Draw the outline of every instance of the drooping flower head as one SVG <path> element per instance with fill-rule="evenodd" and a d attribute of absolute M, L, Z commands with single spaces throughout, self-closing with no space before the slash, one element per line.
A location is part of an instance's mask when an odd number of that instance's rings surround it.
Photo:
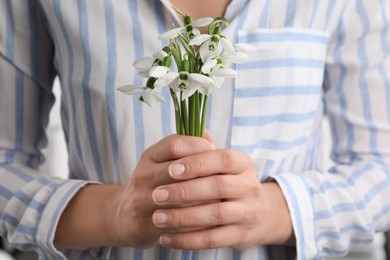
<path fill-rule="evenodd" d="M 160 39 L 169 40 L 169 45 L 164 47 L 161 51 L 156 52 L 150 57 L 146 57 L 136 61 L 133 65 L 139 70 L 140 76 L 147 79 L 145 86 L 139 87 L 131 84 L 123 86 L 118 89 L 124 93 L 132 95 L 141 92 L 140 100 L 150 106 L 163 101 L 163 96 L 158 92 L 164 87 L 168 87 L 174 104 L 176 121 L 176 130 L 179 134 L 203 136 L 203 132 L 206 112 L 207 98 L 215 89 L 221 87 L 225 78 L 236 76 L 236 72 L 230 68 L 230 64 L 244 61 L 249 57 L 245 52 L 250 51 L 251 46 L 243 44 L 234 45 L 222 34 L 221 25 L 228 25 L 228 21 L 224 17 L 210 18 L 204 18 L 193 21 L 191 17 L 175 9 L 183 17 L 183 26 L 172 29 L 160 35 Z M 207 26 L 207 34 L 201 34 L 198 28 Z M 172 59 L 175 66 L 171 67 Z"/>

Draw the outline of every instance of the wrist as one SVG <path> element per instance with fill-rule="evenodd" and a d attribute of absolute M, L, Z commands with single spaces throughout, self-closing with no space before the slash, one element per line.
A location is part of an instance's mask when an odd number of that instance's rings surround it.
<path fill-rule="evenodd" d="M 265 221 L 264 226 L 268 228 L 265 233 L 267 238 L 264 239 L 268 240 L 263 242 L 264 238 L 263 236 L 261 244 L 270 244 L 291 245 L 291 246 L 295 245 L 295 237 L 292 224 L 290 213 L 288 208 L 287 203 L 281 190 L 279 186 L 276 182 L 271 182 L 262 184 L 263 188 L 264 203 L 265 211 L 264 221 Z"/>
<path fill-rule="evenodd" d="M 107 185 L 89 184 L 78 191 L 66 207 L 61 216 L 57 227 L 54 242 L 55 246 L 59 249 L 72 248 L 81 248 L 116 245 L 118 241 L 117 235 L 113 223 L 115 221 L 118 198 L 122 187 L 118 185 Z"/>

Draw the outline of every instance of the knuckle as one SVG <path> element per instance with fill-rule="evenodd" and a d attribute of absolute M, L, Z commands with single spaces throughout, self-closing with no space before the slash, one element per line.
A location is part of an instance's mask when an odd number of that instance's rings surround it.
<path fill-rule="evenodd" d="M 231 194 L 233 188 L 233 184 L 231 182 L 229 177 L 224 175 L 219 175 L 215 177 L 215 182 L 214 186 L 216 187 L 215 190 L 217 198 L 224 198 L 228 195 Z"/>
<path fill-rule="evenodd" d="M 196 172 L 201 172 L 204 170 L 206 166 L 206 162 L 204 161 L 205 160 L 200 158 L 194 157 L 194 160 L 193 158 L 191 165 L 192 163 L 191 168 Z"/>
<path fill-rule="evenodd" d="M 226 209 L 222 203 L 217 203 L 213 208 L 212 213 L 212 217 L 214 222 L 218 225 L 226 223 L 228 215 Z"/>
<path fill-rule="evenodd" d="M 190 249 L 190 242 L 188 238 L 186 237 L 188 236 L 183 235 L 181 236 L 180 236 L 175 240 L 177 247 L 178 248 L 183 249 L 185 250 Z"/>
<path fill-rule="evenodd" d="M 183 143 L 180 138 L 179 138 L 176 136 L 171 136 L 167 141 L 166 146 L 166 150 L 169 154 L 173 156 L 178 156 L 176 155 L 180 154 L 180 151 L 183 150 Z"/>
<path fill-rule="evenodd" d="M 206 244 L 207 242 L 207 247 L 211 249 L 213 248 L 217 248 L 218 246 L 218 240 L 216 236 L 213 232 L 209 232 L 207 235 L 207 239 L 206 242 L 207 240 Z"/>
<path fill-rule="evenodd" d="M 177 201 L 183 201 L 181 202 L 188 201 L 189 199 L 189 195 L 186 188 L 184 183 L 177 183 L 176 186 L 176 192 L 173 192 L 174 195 L 175 193 L 177 197 L 176 198 Z"/>
<path fill-rule="evenodd" d="M 178 227 L 186 227 L 189 219 L 192 216 L 188 216 L 190 215 L 186 213 L 186 210 L 179 210 L 176 217 L 174 219 L 173 224 Z"/>
<path fill-rule="evenodd" d="M 221 151 L 220 156 L 221 163 L 224 167 L 229 168 L 230 168 L 232 164 L 233 158 L 231 150 L 226 149 Z"/>

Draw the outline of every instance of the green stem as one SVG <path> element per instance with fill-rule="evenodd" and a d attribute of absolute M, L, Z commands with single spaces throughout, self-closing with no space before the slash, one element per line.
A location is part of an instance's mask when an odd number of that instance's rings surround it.
<path fill-rule="evenodd" d="M 204 137 L 204 133 L 205 123 L 206 113 L 208 100 L 208 96 L 206 95 L 205 94 L 203 100 L 202 115 L 201 122 L 201 126 L 200 131 L 201 129 L 201 133 L 200 137 Z"/>
<path fill-rule="evenodd" d="M 182 100 L 182 91 L 180 91 L 181 109 L 181 111 L 182 117 L 181 117 L 184 130 L 183 136 L 184 135 L 188 135 L 189 133 L 189 126 L 188 113 L 187 104 L 186 100 Z"/>
<path fill-rule="evenodd" d="M 190 130 L 190 135 L 193 136 L 195 135 L 195 123 L 196 117 L 195 113 L 196 109 L 195 104 L 196 106 L 194 99 L 194 95 L 192 95 L 189 99 L 189 112 Z"/>
<path fill-rule="evenodd" d="M 199 97 L 199 93 L 197 90 L 194 94 L 195 108 L 195 135 L 199 137 L 200 135 L 200 106 Z"/>
<path fill-rule="evenodd" d="M 170 93 L 173 101 L 175 113 L 175 117 L 176 131 L 177 134 L 181 134 L 181 122 L 180 109 L 180 105 L 178 101 L 177 96 L 175 92 L 175 91 L 170 88 Z"/>

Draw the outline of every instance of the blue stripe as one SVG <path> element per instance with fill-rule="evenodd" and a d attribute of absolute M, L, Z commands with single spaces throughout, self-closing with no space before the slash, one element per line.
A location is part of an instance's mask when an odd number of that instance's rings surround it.
<path fill-rule="evenodd" d="M 163 124 L 162 128 L 163 134 L 163 136 L 167 136 L 172 133 L 171 122 L 171 116 L 170 116 L 172 113 L 171 108 L 171 104 L 169 101 L 171 98 L 169 88 L 163 88 L 162 93 L 166 101 L 161 104 L 161 116 Z M 156 16 L 156 22 L 158 29 L 158 31 L 160 35 L 166 31 L 168 26 L 165 24 L 164 8 L 161 1 L 159 0 L 154 0 L 154 9 Z M 170 43 L 166 40 L 165 40 L 161 43 L 165 46 L 166 46 Z"/>
<path fill-rule="evenodd" d="M 128 1 L 128 5 L 131 18 L 132 19 L 133 37 L 132 36 L 134 47 L 134 60 L 138 60 L 144 56 L 144 46 L 142 29 L 142 25 L 139 16 L 138 12 L 137 1 Z M 143 111 L 141 102 L 139 102 L 138 97 L 134 96 L 133 99 L 134 121 L 135 128 L 136 152 L 136 158 L 138 162 L 145 148 L 145 140 L 144 135 L 145 131 L 144 128 L 143 115 Z M 143 83 L 143 80 L 138 74 L 136 70 L 134 70 L 134 84 L 140 87 Z"/>
<path fill-rule="evenodd" d="M 296 195 L 295 197 L 295 192 L 292 188 L 289 183 L 285 178 L 285 177 L 280 175 L 279 177 L 278 175 L 278 182 L 281 182 L 286 189 L 289 195 L 290 201 L 292 204 L 292 206 L 295 210 L 296 215 L 295 216 L 298 221 L 295 222 L 296 226 L 294 230 L 295 232 L 295 236 L 297 237 L 297 241 L 300 241 L 297 245 L 301 254 L 301 259 L 306 259 L 305 242 L 305 237 L 303 233 L 305 229 L 304 230 L 303 224 L 307 224 L 308 223 L 303 223 L 301 222 L 303 219 L 300 213 L 301 211 L 300 206 L 299 208 L 300 203 L 298 201 Z"/>
<path fill-rule="evenodd" d="M 268 24 L 270 11 L 271 9 L 271 5 L 272 1 L 270 0 L 266 0 L 262 11 L 260 16 L 259 25 L 260 28 L 266 28 Z"/>
<path fill-rule="evenodd" d="M 116 42 L 115 27 L 113 6 L 111 1 L 104 1 L 104 6 L 106 26 L 107 50 L 107 72 L 105 84 L 105 94 L 107 105 L 107 111 L 109 128 L 109 132 L 112 148 L 112 160 L 114 164 L 115 170 L 115 183 L 120 184 L 121 182 L 120 177 L 119 154 L 117 131 L 116 125 L 117 125 L 116 113 L 115 90 L 115 79 L 117 67 L 117 55 Z"/>
<path fill-rule="evenodd" d="M 233 253 L 232 251 L 233 255 L 233 260 L 240 260 L 241 258 L 241 251 L 234 249 L 232 249 Z"/>
<path fill-rule="evenodd" d="M 343 203 L 332 205 L 331 209 L 323 210 L 315 212 L 315 219 L 317 220 L 334 217 L 336 214 L 345 212 L 354 211 L 358 211 L 358 210 L 366 208 L 366 202 L 364 200 L 358 201 L 351 203 Z"/>
<path fill-rule="evenodd" d="M 288 0 L 287 8 L 286 10 L 285 27 L 292 27 L 295 15 L 296 9 L 296 0 Z"/>
<path fill-rule="evenodd" d="M 284 96 L 307 95 L 318 95 L 322 93 L 321 86 L 260 86 L 255 88 L 253 87 L 250 88 L 246 87 L 241 88 L 240 86 L 237 90 L 236 93 L 237 98 L 256 97 L 280 96 Z"/>
<path fill-rule="evenodd" d="M 28 1 L 28 8 L 29 12 L 28 14 L 29 18 L 30 42 L 30 51 L 31 61 L 30 65 L 31 77 L 35 82 L 40 82 L 39 77 L 39 56 L 38 39 L 37 18 L 37 1 Z"/>
<path fill-rule="evenodd" d="M 312 59 L 290 58 L 287 58 L 283 59 L 275 59 L 265 60 L 251 61 L 237 65 L 237 70 L 254 69 L 262 69 L 283 68 L 298 67 L 316 69 L 323 69 L 325 64 L 323 60 Z"/>
<path fill-rule="evenodd" d="M 50 181 L 45 177 L 37 177 L 39 178 L 35 179 L 35 181 L 42 185 L 49 185 L 50 183 Z"/>
<path fill-rule="evenodd" d="M 374 197 L 384 190 L 387 189 L 389 189 L 390 187 L 389 179 L 386 178 L 378 183 L 378 184 L 371 188 L 371 190 L 367 192 L 364 196 L 364 198 L 367 203 L 371 201 Z"/>
<path fill-rule="evenodd" d="M 233 145 L 232 148 L 235 149 L 243 151 L 249 153 L 256 149 L 262 149 L 260 148 L 266 149 L 282 151 L 286 151 L 295 147 L 305 144 L 307 140 L 306 136 L 290 141 L 284 141 L 276 140 L 264 139 L 254 144 L 248 145 Z"/>
<path fill-rule="evenodd" d="M 7 9 L 6 16 L 6 51 L 6 55 L 8 59 L 12 61 L 14 56 L 14 28 L 13 13 L 12 11 L 13 9 L 11 0 L 7 0 L 6 3 L 6 11 Z M 10 151 L 7 151 L 5 157 L 5 161 L 6 163 L 10 163 L 13 161 L 15 153 Z M 15 124 L 18 124 L 17 120 L 16 120 Z"/>
<path fill-rule="evenodd" d="M 323 28 L 323 29 L 325 32 L 328 27 L 330 19 L 332 16 L 334 12 L 334 8 L 337 1 L 328 1 L 328 7 L 326 13 L 325 20 Z"/>
<path fill-rule="evenodd" d="M 307 42 L 319 44 L 327 45 L 328 41 L 328 37 L 324 35 L 317 35 L 301 32 L 288 32 L 280 33 L 260 32 L 240 36 L 240 42 L 250 43 L 261 42 L 268 42 L 266 43 L 275 42 L 275 43 L 288 41 L 295 42 Z"/>
<path fill-rule="evenodd" d="M 46 205 L 45 204 L 33 199 L 30 195 L 27 194 L 20 190 L 13 195 L 20 200 L 24 205 L 28 206 L 28 208 L 36 210 L 37 212 L 41 212 Z"/>
<path fill-rule="evenodd" d="M 133 259 L 136 260 L 143 260 L 143 251 L 144 250 L 135 248 L 134 250 Z"/>
<path fill-rule="evenodd" d="M 29 182 L 33 180 L 33 178 L 32 177 L 21 170 L 11 165 L 3 165 L 2 167 L 10 172 L 15 176 L 23 180 L 24 181 Z"/>
<path fill-rule="evenodd" d="M 344 85 L 347 74 L 347 70 L 341 58 L 342 52 L 341 48 L 342 48 L 345 42 L 345 30 L 343 21 L 341 19 L 339 26 L 337 30 L 338 32 L 339 40 L 333 56 L 335 62 L 339 67 L 340 73 L 340 77 L 335 87 L 336 92 L 340 106 L 339 117 L 340 115 L 340 120 L 344 121 L 347 133 L 339 135 L 347 139 L 347 149 L 350 154 L 350 158 L 354 157 L 353 149 L 354 137 L 354 133 L 353 128 L 351 124 L 348 119 L 347 113 L 348 109 L 347 105 L 346 96 L 344 92 Z M 337 153 L 335 157 L 340 157 Z M 342 124 L 339 121 L 337 125 Z M 333 152 L 335 153 L 338 151 L 334 150 Z M 340 128 L 336 129 L 339 130 Z"/>
<path fill-rule="evenodd" d="M 74 91 L 73 81 L 74 67 L 74 55 L 69 36 L 68 36 L 62 14 L 61 5 L 60 0 L 53 0 L 53 5 L 56 18 L 57 17 L 66 45 L 68 56 L 68 70 L 67 85 L 69 86 L 64 86 L 63 89 L 66 90 L 68 89 L 70 94 L 71 108 L 71 112 L 73 121 L 71 125 L 73 126 L 71 136 L 74 136 L 74 143 L 76 147 L 77 157 L 80 158 L 79 161 L 82 166 L 84 173 L 87 173 L 86 167 L 83 154 L 81 150 L 81 145 L 80 138 L 78 132 L 78 123 L 77 116 L 78 110 L 76 104 L 76 97 Z M 60 51 L 60 63 L 62 60 L 61 53 Z M 67 92 L 63 90 L 64 94 Z M 56 34 L 53 35 L 56 37 Z M 59 65 L 62 67 L 62 64 Z"/>
<path fill-rule="evenodd" d="M 245 19 L 247 17 L 249 10 L 249 2 L 251 1 L 246 1 L 244 6 L 241 11 L 238 17 L 238 21 L 237 25 L 235 29 L 234 38 L 231 42 L 236 43 L 238 42 L 238 31 L 242 29 L 244 25 Z M 230 111 L 228 111 L 229 115 L 232 115 L 229 118 L 227 134 L 226 139 L 226 143 L 225 147 L 229 148 L 231 147 L 232 133 L 232 128 L 234 110 L 234 106 L 232 105 Z M 233 104 L 234 104 L 237 90 L 238 89 L 237 82 L 235 79 L 230 79 L 232 84 L 232 91 L 231 104 Z M 233 63 L 232 68 L 235 70 L 237 70 L 238 65 Z"/>
<path fill-rule="evenodd" d="M 16 233 L 20 233 L 33 237 L 34 231 L 35 229 L 32 227 L 30 227 L 20 223 L 20 220 L 10 215 L 4 211 L 2 213 L 1 211 L 0 218 L 1 222 L 6 222 L 16 229 L 15 231 Z"/>
<path fill-rule="evenodd" d="M 275 162 L 272 160 L 266 160 L 265 166 L 264 167 L 261 173 L 261 176 L 258 177 L 261 177 L 261 181 L 263 181 L 268 177 L 273 166 Z"/>
<path fill-rule="evenodd" d="M 266 248 L 270 247 L 268 246 L 257 246 L 257 252 L 258 258 L 255 259 L 260 260 L 271 259 L 273 258 L 267 258 Z"/>
<path fill-rule="evenodd" d="M 295 167 L 298 155 L 296 153 L 293 158 L 290 166 L 289 167 L 290 170 L 288 171 L 292 172 L 296 172 Z"/>
<path fill-rule="evenodd" d="M 370 27 L 369 20 L 363 5 L 361 0 L 357 2 L 357 10 L 359 14 L 363 28 L 363 33 L 361 37 L 358 41 L 358 54 L 360 61 L 359 86 L 362 102 L 364 105 L 363 114 L 364 112 L 364 117 L 369 129 L 369 142 L 371 154 L 376 156 L 377 160 L 382 160 L 381 156 L 378 151 L 377 146 L 377 138 L 378 130 L 373 121 L 372 117 L 370 97 L 370 93 L 368 87 L 365 77 L 366 73 L 369 69 L 369 63 L 366 51 L 366 43 L 367 37 L 370 31 Z"/>
<path fill-rule="evenodd" d="M 186 251 L 182 250 L 181 253 L 181 260 L 190 260 L 190 251 Z"/>
<path fill-rule="evenodd" d="M 323 154 L 319 152 L 322 151 L 322 139 L 323 137 L 321 133 L 321 122 L 317 120 L 317 126 L 318 126 L 314 131 L 313 136 L 313 140 L 311 149 L 309 152 L 311 157 L 313 157 L 309 160 L 312 162 L 310 166 L 310 169 L 315 169 L 313 170 L 321 171 L 323 170 L 322 166 L 323 160 Z"/>
<path fill-rule="evenodd" d="M 88 138 L 90 145 L 90 151 L 92 155 L 96 173 L 97 173 L 97 180 L 103 182 L 105 180 L 102 168 L 100 155 L 99 154 L 99 148 L 97 142 L 96 132 L 94 123 L 93 112 L 92 100 L 90 92 L 91 62 L 91 55 L 89 47 L 88 24 L 88 15 L 86 5 L 86 0 L 79 0 L 78 3 L 78 10 L 80 31 L 79 31 L 82 50 L 84 63 L 84 70 L 82 82 L 82 86 L 84 101 L 84 107 L 86 119 L 86 123 L 88 130 Z"/>
<path fill-rule="evenodd" d="M 314 193 L 324 193 L 329 190 L 332 189 L 345 189 L 351 187 L 355 184 L 358 179 L 366 173 L 370 173 L 374 167 L 374 165 L 372 164 L 368 164 L 364 166 L 364 167 L 356 169 L 351 174 L 346 181 L 343 181 L 334 183 L 330 181 L 327 180 L 323 182 L 319 188 L 313 188 L 310 190 Z"/>
<path fill-rule="evenodd" d="M 2 185 L 0 185 L 0 196 L 4 197 L 6 199 L 11 199 L 13 195 L 13 192 L 9 190 Z"/>
<path fill-rule="evenodd" d="M 6 15 L 7 13 L 6 17 L 6 55 L 9 60 L 13 61 L 14 57 L 14 28 L 13 13 L 12 0 L 7 0 L 6 3 Z"/>
<path fill-rule="evenodd" d="M 293 114 L 287 113 L 269 116 L 252 116 L 234 117 L 233 121 L 233 125 L 238 126 L 256 126 L 272 124 L 277 122 L 288 123 L 301 123 L 312 120 L 316 117 L 316 112 L 309 112 L 307 113 L 299 113 Z"/>
<path fill-rule="evenodd" d="M 23 139 L 24 121 L 24 77 L 22 73 L 18 70 L 16 72 L 16 76 L 15 83 L 16 81 L 15 100 L 15 118 L 16 122 L 15 127 L 15 149 L 18 151 L 22 151 Z"/>
<path fill-rule="evenodd" d="M 341 235 L 351 231 L 357 232 L 356 231 L 372 234 L 375 232 L 375 228 L 372 223 L 369 224 L 364 226 L 362 225 L 350 224 L 341 228 L 336 232 L 337 231 L 325 231 L 318 234 L 316 238 L 316 243 L 318 244 L 322 239 L 326 239 L 330 238 L 335 239 L 341 239 Z"/>
<path fill-rule="evenodd" d="M 378 222 L 382 217 L 386 216 L 388 220 L 389 216 L 386 215 L 390 212 L 390 204 L 385 205 L 387 206 L 382 207 L 380 211 L 376 214 L 373 216 L 373 220 L 374 222 Z"/>
<path fill-rule="evenodd" d="M 319 8 L 320 0 L 314 0 L 313 2 L 312 0 L 313 6 L 310 17 L 308 26 L 309 28 L 313 28 L 314 23 L 315 19 L 316 17 L 317 19 L 317 15 Z"/>
<path fill-rule="evenodd" d="M 379 69 L 380 74 L 383 80 L 385 89 L 385 100 L 388 102 L 385 102 L 387 107 L 387 118 L 389 124 L 390 122 L 390 101 L 389 103 L 390 97 L 390 76 L 389 78 L 390 73 L 388 68 L 389 67 L 385 67 L 385 59 L 390 56 L 390 48 L 388 40 L 389 36 L 389 21 L 387 16 L 385 12 L 386 9 L 385 4 L 385 0 L 382 0 L 381 3 L 382 8 L 381 9 L 381 17 L 383 21 L 383 28 L 381 32 L 381 42 L 383 53 L 383 60 L 381 65 Z M 387 72 L 386 69 L 387 68 Z"/>

